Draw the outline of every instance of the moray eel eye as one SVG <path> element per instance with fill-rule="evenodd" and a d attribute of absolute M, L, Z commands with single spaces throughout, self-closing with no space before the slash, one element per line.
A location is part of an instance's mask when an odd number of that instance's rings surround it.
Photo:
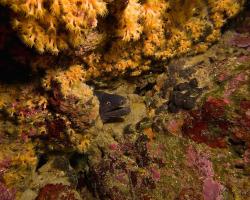
<path fill-rule="evenodd" d="M 122 117 L 130 113 L 130 108 L 127 104 L 126 106 L 127 101 L 125 97 L 119 95 L 106 93 L 101 91 L 96 91 L 95 94 L 97 96 L 100 103 L 100 104 L 99 112 L 103 123 L 107 123 L 121 121 L 124 119 Z"/>

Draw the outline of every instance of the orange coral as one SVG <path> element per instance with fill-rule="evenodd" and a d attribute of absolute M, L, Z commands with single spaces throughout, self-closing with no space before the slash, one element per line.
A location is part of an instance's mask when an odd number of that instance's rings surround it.
<path fill-rule="evenodd" d="M 107 12 L 106 3 L 101 0 L 51 0 L 53 1 L 45 0 L 27 0 L 23 1 L 13 0 L 6 1 L 4 0 L 0 0 L 0 4 L 9 6 L 17 15 L 13 21 L 13 28 L 18 31 L 22 40 L 29 46 L 34 47 L 40 52 L 48 51 L 52 53 L 56 54 L 61 50 L 65 49 L 71 46 L 75 47 L 80 45 L 84 42 L 86 35 L 90 33 L 92 29 L 97 26 L 97 15 L 104 16 Z"/>
<path fill-rule="evenodd" d="M 219 28 L 222 27 L 227 18 L 228 18 L 232 17 L 236 15 L 240 9 L 242 2 L 243 1 L 231 0 L 209 0 L 208 3 L 210 7 L 212 12 L 212 16 L 211 16 L 214 22 L 214 25 Z"/>
<path fill-rule="evenodd" d="M 207 2 L 204 0 L 183 1 L 179 0 L 147 0 L 143 1 L 133 0 L 122 1 L 86 0 L 24 0 L 20 1 L 14 0 L 0 0 L 0 4 L 9 6 L 16 14 L 13 20 L 13 26 L 18 32 L 23 41 L 28 45 L 34 47 L 40 52 L 48 51 L 56 54 L 65 49 L 73 48 L 74 54 L 77 58 L 73 60 L 72 64 L 78 63 L 85 64 L 87 78 L 105 75 L 107 72 L 113 75 L 121 75 L 130 70 L 132 75 L 138 75 L 142 72 L 150 68 L 152 60 L 160 61 L 165 60 L 188 53 L 199 53 L 204 51 L 214 42 L 220 37 L 220 29 L 225 24 L 226 20 L 234 16 L 241 10 L 244 0 L 210 0 Z M 98 21 L 98 16 L 104 17 L 107 13 L 108 17 Z M 100 48 L 102 43 L 107 44 L 105 49 Z M 69 55 L 72 55 L 72 51 L 70 51 Z"/>
<path fill-rule="evenodd" d="M 143 29 L 142 25 L 140 25 L 138 21 L 140 17 L 141 10 L 141 6 L 138 2 L 138 0 L 129 0 L 129 2 L 127 6 L 124 10 L 119 17 L 119 27 L 117 31 L 118 36 L 122 37 L 123 41 L 137 40 L 139 39 Z"/>

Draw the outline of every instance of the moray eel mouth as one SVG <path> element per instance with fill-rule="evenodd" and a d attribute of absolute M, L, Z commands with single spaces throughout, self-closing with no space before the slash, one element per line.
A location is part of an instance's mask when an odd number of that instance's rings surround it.
<path fill-rule="evenodd" d="M 99 91 L 95 91 L 95 95 L 96 95 L 100 103 L 99 113 L 104 124 L 105 123 L 120 122 L 124 120 L 123 117 L 124 116 L 130 113 L 130 111 L 131 111 L 129 106 L 127 103 L 127 99 L 124 97 L 119 95 L 106 93 L 106 92 Z"/>

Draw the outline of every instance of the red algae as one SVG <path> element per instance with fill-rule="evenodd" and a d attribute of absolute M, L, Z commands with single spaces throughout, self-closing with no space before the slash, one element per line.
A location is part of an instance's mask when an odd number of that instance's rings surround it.
<path fill-rule="evenodd" d="M 247 100 L 242 96 L 237 97 L 237 102 L 234 97 L 239 95 L 237 93 L 241 87 L 246 84 L 248 79 L 246 72 L 240 72 L 234 75 L 229 76 L 227 72 L 223 72 L 217 76 L 217 81 L 221 82 L 225 82 L 225 86 L 219 97 L 210 96 L 206 99 L 201 108 L 190 112 L 184 121 L 184 125 L 182 127 L 183 135 L 189 137 L 193 140 L 200 143 L 205 143 L 211 147 L 216 147 L 223 148 L 228 146 L 227 138 L 239 139 L 249 143 L 249 138 L 247 132 L 249 132 L 250 122 L 250 106 L 249 100 Z"/>
<path fill-rule="evenodd" d="M 228 131 L 230 122 L 224 119 L 225 112 L 225 108 L 228 104 L 222 99 L 217 99 L 210 97 L 204 104 L 200 110 L 194 111 L 190 113 L 190 117 L 187 117 L 184 122 L 183 128 L 183 135 L 189 137 L 193 140 L 200 143 L 205 143 L 210 146 L 215 147 L 223 148 L 227 146 L 226 138 L 224 137 L 228 135 Z"/>
<path fill-rule="evenodd" d="M 66 127 L 65 122 L 61 119 L 56 119 L 53 121 L 51 121 L 47 123 L 48 133 L 49 133 L 48 137 L 55 138 L 55 139 L 59 139 L 62 137 L 60 137 L 63 132 L 64 131 Z"/>
<path fill-rule="evenodd" d="M 202 118 L 203 116 L 205 120 L 209 121 L 213 120 L 217 120 L 223 117 L 224 117 L 225 113 L 225 108 L 228 102 L 223 99 L 219 99 L 211 97 L 209 97 L 205 103 L 202 108 Z"/>
<path fill-rule="evenodd" d="M 72 187 L 61 184 L 47 184 L 41 189 L 40 190 L 38 195 L 36 199 L 37 200 L 77 200 L 74 193 L 71 188 Z"/>

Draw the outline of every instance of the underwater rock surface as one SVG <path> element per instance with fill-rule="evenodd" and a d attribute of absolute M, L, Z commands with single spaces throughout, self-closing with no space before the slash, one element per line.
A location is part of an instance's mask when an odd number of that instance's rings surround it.
<path fill-rule="evenodd" d="M 250 196 L 250 48 L 250 14 L 249 3 L 242 0 L 205 1 L 201 0 L 184 1 L 160 0 L 146 1 L 78 0 L 36 0 L 28 1 L 0 0 L 0 173 L 0 200 L 142 200 L 248 200 Z"/>

